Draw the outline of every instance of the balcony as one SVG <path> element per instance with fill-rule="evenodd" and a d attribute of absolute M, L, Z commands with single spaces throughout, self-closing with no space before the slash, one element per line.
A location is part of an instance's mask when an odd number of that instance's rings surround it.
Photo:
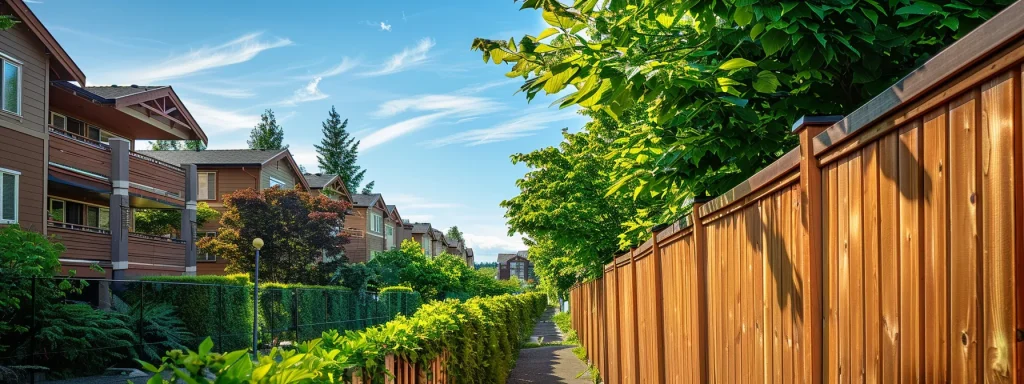
<path fill-rule="evenodd" d="M 50 126 L 49 163 L 54 175 L 74 185 L 82 186 L 100 192 L 109 193 L 111 189 L 110 177 L 113 155 L 109 144 Z M 129 150 L 128 162 L 129 178 L 129 187 L 131 195 L 173 206 L 180 206 L 184 204 L 185 172 L 179 167 Z"/>
<path fill-rule="evenodd" d="M 135 233 L 128 233 L 128 260 L 130 272 L 134 274 L 179 274 L 185 270 L 185 261 L 184 257 L 186 244 L 183 240 Z M 48 225 L 48 234 L 55 236 L 67 248 L 61 258 L 63 262 L 82 264 L 98 263 L 102 267 L 107 268 L 111 267 L 111 235 L 109 230 L 94 227 L 50 221 Z"/>

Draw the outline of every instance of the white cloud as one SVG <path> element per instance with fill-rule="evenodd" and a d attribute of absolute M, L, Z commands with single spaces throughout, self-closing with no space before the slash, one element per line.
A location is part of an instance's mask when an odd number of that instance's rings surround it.
<path fill-rule="evenodd" d="M 34 4 L 41 4 L 45 3 L 43 1 L 35 0 L 24 0 L 25 3 Z"/>
<path fill-rule="evenodd" d="M 384 23 L 386 22 L 380 22 L 380 27 L 382 31 L 385 31 L 390 32 L 392 28 L 393 27 L 389 24 Z"/>
<path fill-rule="evenodd" d="M 319 84 L 322 79 L 321 77 L 316 77 L 307 84 L 306 86 L 295 91 L 291 97 L 281 102 L 281 104 L 290 106 L 305 102 L 326 99 L 329 96 L 319 90 Z"/>
<path fill-rule="evenodd" d="M 466 95 L 479 93 L 489 89 L 511 84 L 517 83 L 521 83 L 523 81 L 518 78 L 514 79 L 510 79 L 491 82 L 487 83 L 477 84 L 471 85 L 458 90 L 456 93 L 461 94 L 466 94 Z"/>
<path fill-rule="evenodd" d="M 366 150 L 429 126 L 447 118 L 466 118 L 490 113 L 500 109 L 501 105 L 487 98 L 446 95 L 424 95 L 410 98 L 392 100 L 382 104 L 374 114 L 381 117 L 389 117 L 412 111 L 429 113 L 397 122 L 377 130 L 361 139 L 360 149 Z"/>
<path fill-rule="evenodd" d="M 196 102 L 191 101 L 185 103 L 189 111 L 195 118 L 202 128 L 209 133 L 220 133 L 245 129 L 249 129 L 256 125 L 260 119 L 259 114 L 245 114 L 240 112 L 224 110 Z"/>
<path fill-rule="evenodd" d="M 364 76 L 378 76 L 391 74 L 404 71 L 410 68 L 421 64 L 427 61 L 430 49 L 434 47 L 435 43 L 431 38 L 424 38 L 415 46 L 410 48 L 406 48 L 401 52 L 392 56 L 388 61 L 382 64 L 380 68 L 361 74 Z"/>
<path fill-rule="evenodd" d="M 464 235 L 467 247 L 474 249 L 474 253 L 509 253 L 519 251 L 527 249 L 520 237 L 511 237 L 501 234 L 483 234 L 466 232 Z"/>
<path fill-rule="evenodd" d="M 251 98 L 257 95 L 256 93 L 248 89 L 223 87 L 224 88 L 200 86 L 187 84 L 183 84 L 178 87 L 205 94 L 228 98 L 238 99 Z"/>
<path fill-rule="evenodd" d="M 294 147 L 290 147 L 293 157 L 293 158 L 298 165 L 304 166 L 307 172 L 314 173 L 318 172 L 319 166 L 317 155 L 314 149 L 302 149 Z"/>
<path fill-rule="evenodd" d="M 326 78 L 336 76 L 349 71 L 358 65 L 358 61 L 344 57 L 338 65 L 330 69 L 315 75 L 312 77 L 317 77 Z"/>
<path fill-rule="evenodd" d="M 579 116 L 575 112 L 564 111 L 552 112 L 532 113 L 498 125 L 490 128 L 469 130 L 430 141 L 426 144 L 431 147 L 439 147 L 456 144 L 463 144 L 467 146 L 473 146 L 510 140 L 534 135 L 537 131 L 545 129 L 552 123 L 573 119 Z"/>
<path fill-rule="evenodd" d="M 388 117 L 409 111 L 451 111 L 474 112 L 489 112 L 500 109 L 500 105 L 486 98 L 466 96 L 446 95 L 424 95 L 407 98 L 391 100 L 382 104 L 374 114 L 379 117 Z M 480 113 L 474 113 L 475 116 Z"/>
<path fill-rule="evenodd" d="M 122 70 L 100 75 L 98 84 L 122 82 L 126 83 L 147 84 L 192 75 L 207 70 L 241 63 L 251 60 L 262 52 L 267 50 L 292 45 L 292 40 L 280 38 L 269 40 L 261 40 L 261 33 L 251 33 L 220 45 L 212 47 L 203 47 L 182 55 L 175 55 L 165 60 L 133 70 Z"/>

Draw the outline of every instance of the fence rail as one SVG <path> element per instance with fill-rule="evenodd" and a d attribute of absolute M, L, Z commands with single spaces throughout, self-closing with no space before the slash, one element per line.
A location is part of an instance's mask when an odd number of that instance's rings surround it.
<path fill-rule="evenodd" d="M 196 348 L 207 336 L 213 340 L 218 352 L 250 348 L 252 340 L 252 286 L 163 281 L 117 280 L 95 278 L 55 278 L 27 278 L 5 283 L 5 294 L 18 298 L 19 308 L 0 308 L 0 321 L 12 328 L 0 328 L 0 367 L 26 367 L 24 381 L 99 375 L 109 368 L 139 368 L 134 358 L 155 362 L 169 349 Z M 387 322 L 399 314 L 412 315 L 420 304 L 418 293 L 392 292 L 381 294 L 328 287 L 265 287 L 261 284 L 259 298 L 259 342 L 262 349 L 318 338 L 326 329 L 357 330 Z M 124 376 L 111 376 L 109 382 L 125 383 Z M 93 376 L 90 382 L 108 382 Z"/>
<path fill-rule="evenodd" d="M 666 228 L 655 228 L 649 241 L 609 262 L 602 278 L 575 286 L 570 293 L 574 328 L 606 383 L 857 382 L 1024 382 L 1024 314 L 1024 165 L 1021 76 L 1024 71 L 1024 3 L 1017 2 L 857 111 L 844 118 L 806 118 L 793 127 L 801 145 L 721 197 L 696 201 L 691 216 Z"/>

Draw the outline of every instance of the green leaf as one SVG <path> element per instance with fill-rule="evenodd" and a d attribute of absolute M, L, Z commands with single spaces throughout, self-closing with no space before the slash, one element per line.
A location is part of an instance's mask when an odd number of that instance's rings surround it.
<path fill-rule="evenodd" d="M 789 36 L 784 31 L 775 29 L 777 30 L 771 30 L 763 34 L 759 40 L 761 43 L 762 48 L 767 56 L 770 56 L 782 49 L 788 44 Z"/>
<path fill-rule="evenodd" d="M 570 17 L 562 15 L 558 15 L 553 12 L 545 10 L 542 14 L 542 18 L 546 22 L 553 27 L 568 29 L 577 23 Z"/>
<path fill-rule="evenodd" d="M 754 15 L 750 7 L 740 7 L 735 9 L 733 18 L 736 23 L 741 27 L 748 25 L 753 19 Z"/>
<path fill-rule="evenodd" d="M 942 10 L 941 6 L 925 1 L 917 1 L 912 4 L 896 10 L 895 15 L 928 15 Z"/>
<path fill-rule="evenodd" d="M 875 11 L 871 9 L 867 8 L 861 8 L 862 13 L 871 21 L 873 25 L 878 25 L 878 13 Z"/>
<path fill-rule="evenodd" d="M 557 28 L 548 28 L 543 31 L 537 36 L 537 40 L 542 40 L 554 35 L 560 32 Z"/>
<path fill-rule="evenodd" d="M 898 28 L 903 28 L 911 26 L 925 19 L 927 17 L 925 16 L 912 16 L 906 20 L 901 22 L 898 24 Z"/>
<path fill-rule="evenodd" d="M 669 28 L 674 24 L 676 19 L 674 15 L 664 13 L 657 15 L 656 20 L 661 27 L 665 28 Z"/>
<path fill-rule="evenodd" d="M 765 27 L 763 23 L 759 23 L 754 25 L 751 29 L 750 33 L 750 37 L 752 40 L 756 40 L 757 36 L 758 36 L 763 32 Z"/>
<path fill-rule="evenodd" d="M 201 342 L 198 348 L 198 353 L 200 357 L 204 357 L 211 352 L 213 346 L 213 342 L 211 338 L 207 337 L 203 342 Z"/>
<path fill-rule="evenodd" d="M 779 86 L 781 85 L 775 74 L 768 71 L 762 71 L 758 73 L 757 77 L 753 83 L 753 88 L 759 92 L 764 93 L 774 93 Z"/>
<path fill-rule="evenodd" d="M 940 24 L 947 27 L 953 31 L 959 31 L 959 18 L 955 16 L 950 16 L 942 20 Z"/>
<path fill-rule="evenodd" d="M 719 68 L 721 70 L 730 71 L 749 67 L 756 66 L 755 62 L 742 58 L 733 58 L 720 65 Z"/>
<path fill-rule="evenodd" d="M 740 107 L 744 107 L 748 104 L 749 100 L 733 96 L 722 96 L 719 98 L 729 103 Z"/>

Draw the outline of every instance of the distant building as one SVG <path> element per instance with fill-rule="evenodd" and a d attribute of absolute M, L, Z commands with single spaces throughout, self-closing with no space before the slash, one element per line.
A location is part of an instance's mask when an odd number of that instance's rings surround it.
<path fill-rule="evenodd" d="M 534 265 L 528 260 L 528 251 L 520 251 L 516 253 L 498 254 L 498 279 L 503 280 L 509 280 L 513 275 L 524 282 L 531 280 L 535 280 Z"/>

